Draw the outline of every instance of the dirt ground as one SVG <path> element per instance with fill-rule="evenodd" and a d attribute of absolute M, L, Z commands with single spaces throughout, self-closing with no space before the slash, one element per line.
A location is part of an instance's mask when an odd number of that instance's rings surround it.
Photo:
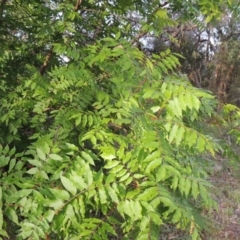
<path fill-rule="evenodd" d="M 211 183 L 215 186 L 212 191 L 213 198 L 217 201 L 218 205 L 218 211 L 213 211 L 208 213 L 207 216 L 211 222 L 211 227 L 208 232 L 204 234 L 204 240 L 240 240 L 240 164 L 238 163 L 230 164 L 229 160 L 223 159 L 218 159 L 216 170 L 211 176 Z"/>

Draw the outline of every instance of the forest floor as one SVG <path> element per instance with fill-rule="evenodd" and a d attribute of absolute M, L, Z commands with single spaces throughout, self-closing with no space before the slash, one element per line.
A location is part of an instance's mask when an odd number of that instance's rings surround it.
<path fill-rule="evenodd" d="M 240 240 L 240 163 L 230 163 L 230 161 L 226 159 L 219 157 L 216 162 L 215 168 L 215 172 L 211 175 L 210 180 L 213 185 L 212 192 L 213 198 L 217 201 L 218 205 L 218 210 L 216 211 L 209 212 L 206 214 L 211 223 L 211 227 L 209 229 L 204 235 L 204 240 Z"/>

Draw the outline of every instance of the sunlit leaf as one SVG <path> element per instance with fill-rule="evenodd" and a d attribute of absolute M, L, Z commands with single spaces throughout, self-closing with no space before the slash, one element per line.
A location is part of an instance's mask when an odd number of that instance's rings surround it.
<path fill-rule="evenodd" d="M 60 178 L 63 185 L 65 189 L 71 193 L 71 194 L 75 195 L 77 191 L 77 189 L 74 183 L 72 182 L 67 178 L 63 176 L 60 177 Z"/>

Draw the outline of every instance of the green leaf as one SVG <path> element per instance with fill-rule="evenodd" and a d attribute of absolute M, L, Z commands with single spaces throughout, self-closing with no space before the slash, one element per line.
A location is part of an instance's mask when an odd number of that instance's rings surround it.
<path fill-rule="evenodd" d="M 14 192 L 11 196 L 7 196 L 9 197 L 6 199 L 6 202 L 10 203 L 14 203 L 15 202 L 20 198 L 26 197 L 32 193 L 32 189 L 22 189 L 24 190 L 20 190 L 16 192 Z"/>
<path fill-rule="evenodd" d="M 148 215 L 153 222 L 157 225 L 159 226 L 163 224 L 163 222 L 159 214 L 155 212 L 148 212 Z"/>
<path fill-rule="evenodd" d="M 160 106 L 153 106 L 155 107 L 151 107 L 152 112 L 154 113 L 158 112 L 161 108 Z"/>
<path fill-rule="evenodd" d="M 49 189 L 55 197 L 63 200 L 68 200 L 70 199 L 70 195 L 69 194 L 67 191 L 55 188 L 51 188 Z"/>
<path fill-rule="evenodd" d="M 191 238 L 192 236 L 192 240 L 198 240 L 199 239 L 199 235 L 196 227 L 194 228 Z"/>
<path fill-rule="evenodd" d="M 117 173 L 123 169 L 125 167 L 122 165 L 118 165 L 116 166 L 109 171 L 112 173 Z M 119 175 L 118 176 L 119 178 Z"/>
<path fill-rule="evenodd" d="M 170 132 L 168 140 L 170 143 L 173 141 L 177 134 L 178 129 L 178 125 L 175 124 L 175 126 L 174 124 Z"/>
<path fill-rule="evenodd" d="M 185 181 L 186 181 L 185 177 L 181 176 L 179 179 L 179 183 L 178 187 L 182 195 L 183 195 L 183 194 L 185 190 Z"/>
<path fill-rule="evenodd" d="M 173 216 L 172 221 L 174 223 L 175 223 L 179 222 L 180 218 L 181 220 L 182 212 L 180 208 L 177 208 Z"/>
<path fill-rule="evenodd" d="M 71 193 L 72 195 L 76 195 L 77 189 L 74 183 L 72 182 L 67 178 L 63 176 L 60 177 L 60 178 L 63 185 L 65 189 Z"/>
<path fill-rule="evenodd" d="M 158 195 L 158 191 L 156 187 L 150 187 L 148 188 L 140 194 L 138 195 L 137 200 L 138 200 L 141 201 L 139 200 L 148 201 L 149 199 L 153 199 L 156 195 L 157 193 Z"/>
<path fill-rule="evenodd" d="M 56 154 L 49 154 L 49 158 L 53 160 L 60 161 L 63 159 L 62 157 Z"/>
<path fill-rule="evenodd" d="M 126 181 L 130 176 L 130 173 L 127 173 L 119 179 L 119 183 L 120 182 Z"/>
<path fill-rule="evenodd" d="M 52 222 L 53 219 L 55 214 L 55 211 L 54 211 L 50 209 L 48 210 L 44 213 L 44 218 L 45 218 L 49 221 L 47 222 Z"/>
<path fill-rule="evenodd" d="M 176 205 L 172 200 L 166 197 L 160 197 L 161 202 L 166 206 L 170 207 L 170 209 L 176 209 L 177 206 Z"/>
<path fill-rule="evenodd" d="M 115 160 L 116 161 L 108 161 L 108 162 L 104 167 L 104 168 L 109 169 L 111 169 L 118 165 L 120 162 Z"/>
<path fill-rule="evenodd" d="M 67 217 L 73 221 L 75 217 L 75 213 L 72 205 L 70 204 L 68 204 L 65 212 Z"/>
<path fill-rule="evenodd" d="M 54 199 L 56 200 L 47 200 L 44 202 L 44 206 L 51 207 L 55 209 L 53 210 L 59 211 L 59 208 L 60 210 L 63 206 L 63 201 L 59 199 Z"/>
<path fill-rule="evenodd" d="M 121 32 L 117 32 L 117 34 L 115 36 L 115 40 L 118 40 L 120 37 L 121 36 Z"/>
<path fill-rule="evenodd" d="M 10 160 L 8 172 L 11 172 L 14 167 L 16 163 L 16 159 L 14 158 Z"/>
<path fill-rule="evenodd" d="M 77 172 L 73 171 L 72 170 L 72 174 L 71 178 L 74 183 L 74 184 L 76 187 L 77 188 L 82 191 L 82 190 L 87 189 L 87 185 L 82 176 L 79 176 Z"/>
<path fill-rule="evenodd" d="M 102 154 L 101 153 L 101 157 L 106 160 L 111 160 L 116 158 L 117 157 L 112 154 L 104 154 L 106 153 Z"/>
<path fill-rule="evenodd" d="M 199 193 L 198 183 L 194 180 L 192 182 L 192 191 L 191 191 L 194 198 L 196 200 Z"/>
<path fill-rule="evenodd" d="M 150 162 L 147 166 L 145 171 L 147 174 L 151 172 L 152 171 L 156 170 L 156 168 L 160 166 L 162 162 L 162 159 L 160 158 L 158 158 Z"/>
<path fill-rule="evenodd" d="M 30 169 L 26 172 L 29 174 L 35 174 L 39 172 L 40 171 L 39 168 L 35 167 Z"/>
<path fill-rule="evenodd" d="M 191 182 L 189 178 L 186 178 L 185 185 L 185 190 L 184 190 L 186 197 L 187 197 L 190 191 L 192 183 Z"/>
<path fill-rule="evenodd" d="M 11 156 L 13 156 L 15 154 L 16 150 L 16 148 L 14 146 L 9 152 L 8 154 Z"/>
<path fill-rule="evenodd" d="M 104 188 L 100 187 L 99 186 L 98 193 L 99 191 L 99 196 L 101 204 L 103 204 L 107 203 L 107 196 Z"/>
<path fill-rule="evenodd" d="M 42 162 L 36 159 L 32 160 L 28 160 L 29 163 L 34 166 L 38 167 L 42 167 Z"/>
<path fill-rule="evenodd" d="M 1 156 L 0 157 L 0 167 L 3 167 L 9 164 L 10 158 L 11 157 Z"/>
<path fill-rule="evenodd" d="M 161 156 L 161 152 L 158 150 L 156 151 L 155 151 L 150 154 L 145 158 L 143 162 L 149 162 L 155 159 L 160 157 Z"/>
<path fill-rule="evenodd" d="M 107 232 L 111 233 L 113 235 L 117 236 L 117 235 L 114 229 L 111 225 L 106 222 L 104 222 L 102 223 Z"/>
<path fill-rule="evenodd" d="M 114 189 L 109 186 L 107 186 L 106 189 L 106 191 L 112 200 L 117 203 L 119 202 L 118 195 L 118 194 Z"/>
<path fill-rule="evenodd" d="M 184 136 L 185 130 L 185 128 L 180 126 L 176 134 L 175 138 L 175 142 L 177 146 L 180 144 Z"/>
<path fill-rule="evenodd" d="M 171 187 L 173 190 L 177 190 L 176 189 L 178 185 L 178 181 L 179 179 L 177 175 L 174 175 L 172 182 Z"/>
<path fill-rule="evenodd" d="M 82 115 L 80 114 L 78 115 L 77 116 L 75 122 L 76 127 L 77 126 L 81 123 L 82 117 Z"/>
<path fill-rule="evenodd" d="M 96 165 L 95 164 L 91 156 L 87 153 L 83 151 L 82 150 L 81 155 L 86 161 L 92 165 Z"/>
<path fill-rule="evenodd" d="M 157 172 L 156 177 L 156 181 L 158 182 L 163 180 L 164 178 L 165 180 L 166 174 L 166 169 L 165 165 L 162 165 Z"/>
<path fill-rule="evenodd" d="M 85 179 L 88 186 L 91 186 L 93 182 L 93 173 L 90 168 L 89 165 L 86 165 L 85 170 Z"/>
<path fill-rule="evenodd" d="M 17 224 L 19 224 L 18 217 L 15 210 L 13 208 L 9 207 L 8 206 L 5 210 L 5 215 L 12 221 Z"/>
<path fill-rule="evenodd" d="M 106 180 L 106 185 L 110 184 L 110 183 L 114 182 L 116 177 L 115 174 L 111 173 L 112 174 L 108 174 Z"/>
<path fill-rule="evenodd" d="M 37 154 L 40 159 L 44 161 L 46 160 L 46 155 L 42 149 L 41 148 L 37 148 Z"/>

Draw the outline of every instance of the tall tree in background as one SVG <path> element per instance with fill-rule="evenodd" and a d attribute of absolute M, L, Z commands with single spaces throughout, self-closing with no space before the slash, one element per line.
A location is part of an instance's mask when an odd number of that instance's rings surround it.
<path fill-rule="evenodd" d="M 160 1 L 64 1 L 2 0 L 0 6 L 0 53 L 0 155 L 1 177 L 0 198 L 1 202 L 0 217 L 0 234 L 4 237 L 17 235 L 16 239 L 158 239 L 160 234 L 159 227 L 169 223 L 187 230 L 193 239 L 200 239 L 200 232 L 203 225 L 199 210 L 203 207 L 213 207 L 214 203 L 209 196 L 207 189 L 210 185 L 206 180 L 205 163 L 201 156 L 206 153 L 213 154 L 219 147 L 212 137 L 199 128 L 199 123 L 214 112 L 216 102 L 213 96 L 203 90 L 193 87 L 179 71 L 181 54 L 172 52 L 168 46 L 149 55 L 144 53 L 143 46 L 149 37 L 163 35 L 177 45 L 177 39 L 170 31 L 175 28 L 182 33 L 179 24 L 192 18 L 197 21 L 199 16 L 206 17 L 207 22 L 219 18 L 223 8 L 231 7 L 229 1 L 181 1 L 175 0 L 158 4 Z"/>
<path fill-rule="evenodd" d="M 154 52 L 159 52 L 168 48 L 175 52 L 182 54 L 185 58 L 181 60 L 181 71 L 187 75 L 194 86 L 206 88 L 214 92 L 222 102 L 228 102 L 237 103 L 239 92 L 238 88 L 239 84 L 238 76 L 239 74 L 238 64 L 239 66 L 239 53 L 238 43 L 240 34 L 239 21 L 239 3 L 236 2 L 231 8 L 227 9 L 225 4 L 220 7 L 226 12 L 220 18 L 211 22 L 206 22 L 204 17 L 201 15 L 180 21 L 184 15 L 177 13 L 173 16 L 178 19 L 178 25 L 162 33 L 158 36 L 154 36 L 149 47 Z M 174 37 L 175 41 L 170 40 Z"/>

